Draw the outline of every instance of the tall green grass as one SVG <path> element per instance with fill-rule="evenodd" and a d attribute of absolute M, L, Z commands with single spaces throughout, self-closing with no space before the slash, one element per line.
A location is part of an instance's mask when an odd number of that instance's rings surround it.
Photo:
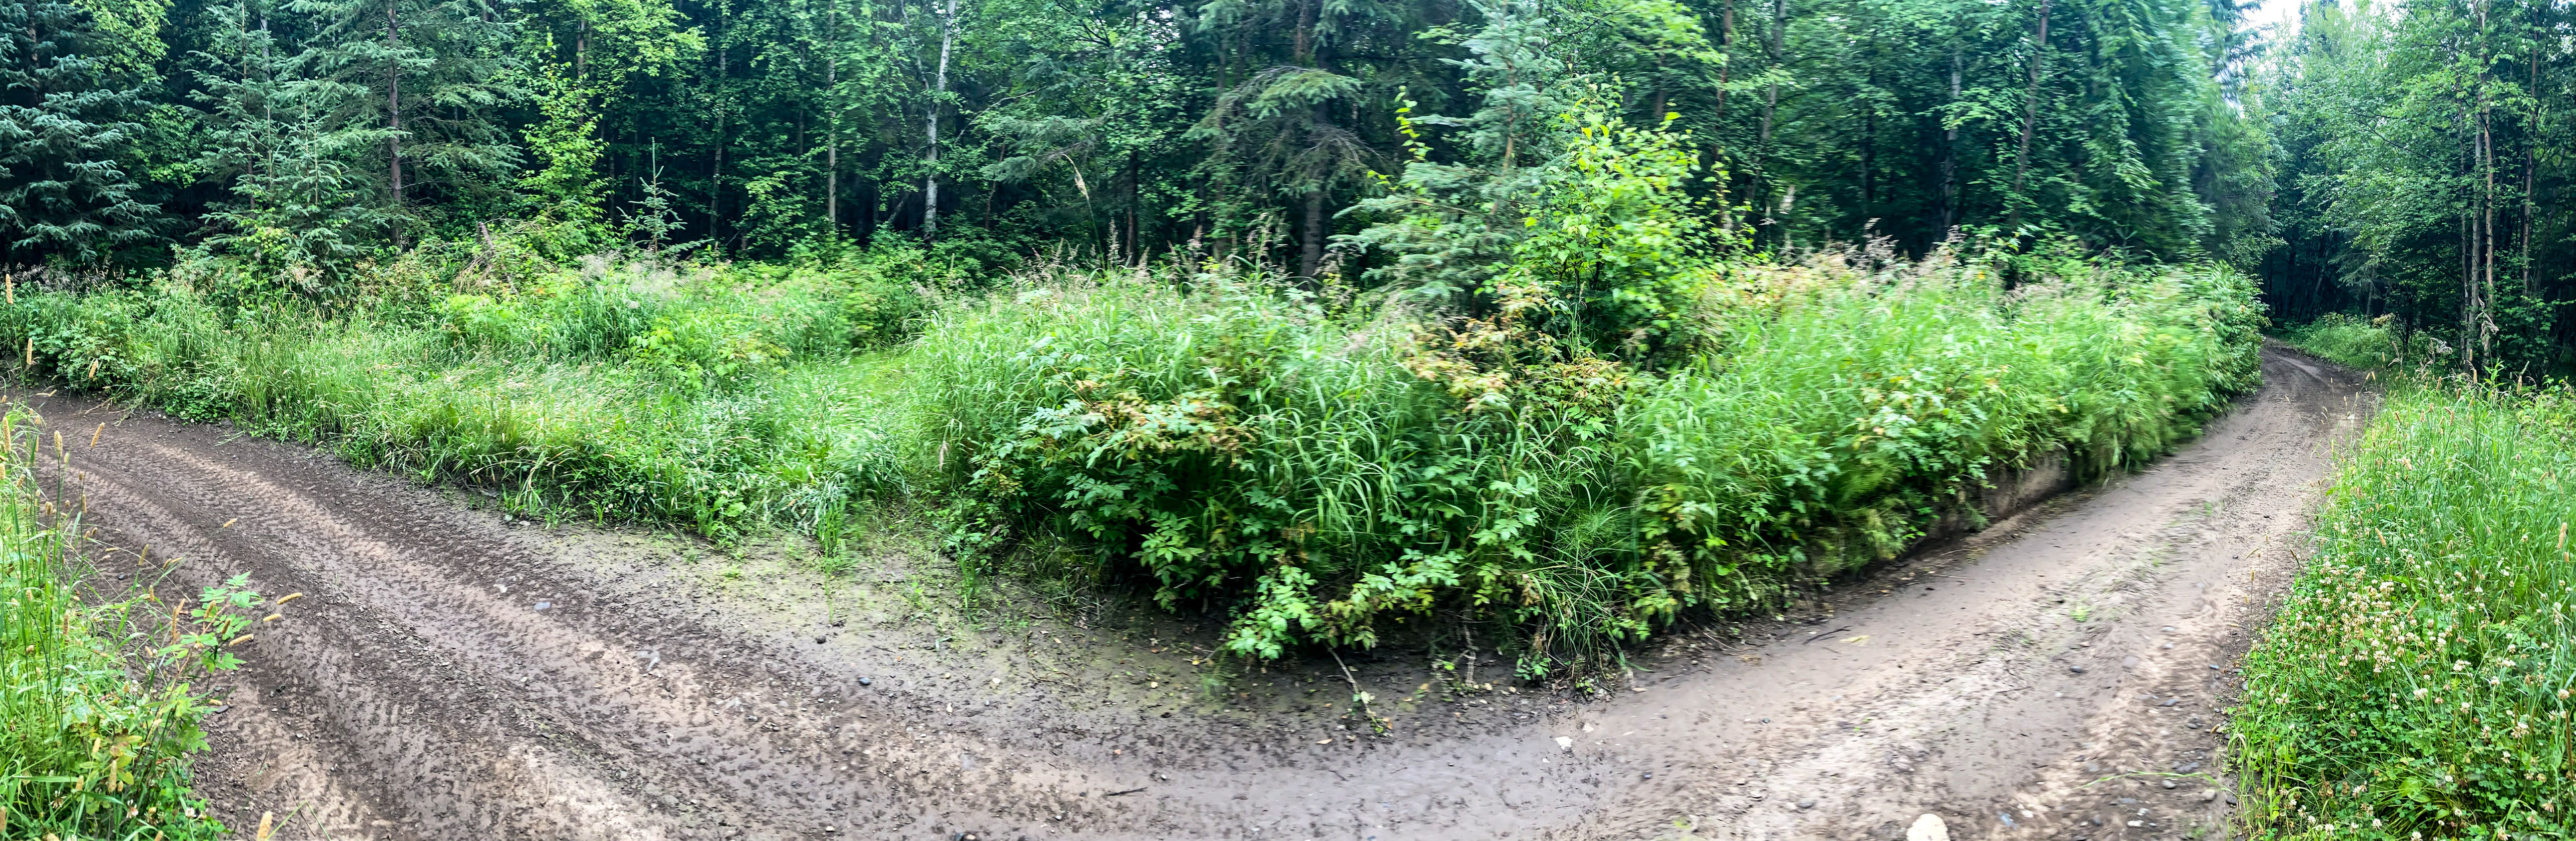
<path fill-rule="evenodd" d="M 2259 838 L 2565 838 L 2576 834 L 2576 701 L 2576 559 L 2568 530 L 2576 515 L 2576 396 L 2562 390 L 2513 395 L 2482 386 L 2418 386 L 2393 392 L 2357 448 L 2345 456 L 2316 520 L 2315 554 L 2265 638 L 2248 657 L 2244 703 L 2234 711 L 2232 742 L 2250 794 L 2245 817 Z"/>
<path fill-rule="evenodd" d="M 2310 322 L 2281 331 L 2280 337 L 2284 342 L 2319 357 L 2359 370 L 2369 371 L 2390 370 L 2456 363 L 2447 346 L 2428 333 L 2420 331 L 2407 335 L 2401 334 L 2391 316 L 2368 318 L 2342 313 L 2328 313 Z"/>
<path fill-rule="evenodd" d="M 1044 264 L 982 296 L 923 281 L 894 255 L 825 267 L 657 267 L 596 261 L 499 283 L 396 266 L 373 275 L 375 307 L 335 313 L 233 304 L 184 273 L 141 291 L 25 294 L 0 311 L 0 339 L 30 342 L 38 374 L 337 451 L 355 463 L 486 488 L 526 511 L 677 523 L 718 539 L 784 526 L 839 542 L 865 505 L 904 505 L 936 513 L 972 587 L 984 574 L 1041 568 L 1150 592 L 1164 607 L 1222 616 L 1230 652 L 1268 659 L 1311 644 L 1372 646 L 1398 627 L 1421 622 L 1494 624 L 1533 675 L 1564 659 L 1604 655 L 1688 613 L 1773 607 L 1822 578 L 1898 552 L 1968 503 L 1997 468 L 2064 454 L 2089 476 L 2160 454 L 2255 380 L 2259 313 L 2243 276 L 2217 268 L 2134 269 L 2068 260 L 2066 277 L 2031 273 L 2010 292 L 1986 266 L 1945 257 L 1918 264 L 1839 254 L 1789 266 L 1715 266 L 1674 279 L 1699 356 L 1653 367 L 1587 350 L 1499 353 L 1431 322 L 1400 289 L 1311 288 L 1239 262 L 1090 270 Z"/>
<path fill-rule="evenodd" d="M 1020 531 L 1071 537 L 1109 575 L 1132 569 L 1164 601 L 1231 615 L 1230 649 L 1267 658 L 1304 642 L 1373 645 L 1384 626 L 1439 616 L 1522 628 L 1528 669 L 1639 638 L 1690 609 L 1742 610 L 1779 604 L 1793 588 L 1905 548 L 1941 517 L 1960 511 L 1992 470 L 2061 451 L 2095 474 L 2160 454 L 2256 379 L 2260 317 L 2244 277 L 2219 269 L 2090 272 L 2006 290 L 1980 266 L 1941 263 L 1868 272 L 1828 258 L 1811 265 L 1748 270 L 1704 294 L 1724 325 L 1721 351 L 1662 373 L 1584 357 L 1516 372 L 1522 386 L 1481 394 L 1454 394 L 1417 363 L 1422 334 L 1374 306 L 1334 309 L 1285 291 L 1213 277 L 1061 277 L 937 317 L 909 356 L 946 480 L 969 505 L 963 547 Z"/>
<path fill-rule="evenodd" d="M 193 277 L 170 276 L 145 289 L 23 293 L 0 311 L 0 328 L 39 375 L 149 403 L 190 419 L 226 420 L 263 435 L 327 446 L 355 464 L 483 488 L 525 512 L 673 522 L 719 539 L 774 525 L 809 527 L 861 497 L 898 492 L 910 477 L 910 452 L 901 449 L 885 366 L 871 350 L 902 339 L 926 303 L 925 292 L 868 264 L 831 270 L 761 267 L 679 270 L 593 261 L 498 288 L 403 276 L 409 291 L 376 299 L 416 303 L 327 315 L 302 305 L 227 306 Z"/>
<path fill-rule="evenodd" d="M 225 831 L 190 794 L 189 755 L 206 744 L 198 723 L 206 709 L 188 681 L 238 663 L 223 648 L 253 622 L 241 613 L 259 600 L 233 584 L 208 590 L 197 604 L 165 605 L 145 595 L 82 591 L 85 568 L 72 545 L 78 523 L 40 502 L 33 478 L 33 414 L 12 408 L 0 422 L 0 590 L 6 590 L 0 605 L 0 837 L 36 839 L 217 839 Z"/>

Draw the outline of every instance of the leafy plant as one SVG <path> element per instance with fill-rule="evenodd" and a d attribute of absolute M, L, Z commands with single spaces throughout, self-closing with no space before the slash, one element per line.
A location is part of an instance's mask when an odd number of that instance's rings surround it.
<path fill-rule="evenodd" d="M 165 606 L 146 592 L 93 604 L 80 597 L 85 570 L 73 548 L 79 522 L 46 513 L 29 484 L 33 414 L 14 407 L 0 421 L 6 453 L 0 464 L 0 584 L 11 595 L 0 607 L 0 718 L 9 724 L 0 730 L 0 832 L 13 837 L 216 839 L 226 831 L 190 793 L 189 755 L 206 745 L 198 723 L 208 708 L 190 680 L 240 667 L 231 649 L 248 641 L 263 599 L 240 576 L 205 590 L 196 605 Z"/>
<path fill-rule="evenodd" d="M 2243 702 L 2231 712 L 2231 743 L 2248 798 L 2242 817 L 2255 838 L 2337 837 L 2376 839 L 2561 837 L 2575 831 L 2575 741 L 2576 634 L 2570 627 L 2576 576 L 2566 529 L 2576 465 L 2576 398 L 2560 388 L 2521 394 L 2483 385 L 2426 382 L 2400 386 L 2386 401 L 2359 446 L 2343 457 L 2316 521 L 2315 551 L 2278 616 L 2246 660 Z"/>

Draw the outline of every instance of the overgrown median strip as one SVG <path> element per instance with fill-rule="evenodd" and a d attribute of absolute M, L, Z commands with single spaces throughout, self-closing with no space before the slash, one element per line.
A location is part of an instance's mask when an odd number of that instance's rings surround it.
<path fill-rule="evenodd" d="M 857 263 L 793 268 L 593 263 L 483 294 L 441 296 L 443 271 L 399 264 L 374 277 L 385 306 L 351 313 L 224 307 L 179 274 L 143 291 L 23 294 L 0 317 L 0 334 L 32 347 L 38 373 L 197 417 L 332 448 L 356 463 L 487 488 L 529 513 L 675 522 L 721 540 L 781 526 L 821 537 L 826 565 L 847 563 L 849 539 L 929 512 L 974 582 L 993 573 L 1094 587 L 1132 581 L 1171 609 L 1220 614 L 1234 655 L 1270 658 L 1313 644 L 1362 647 L 1411 622 L 1488 624 L 1534 679 L 1567 660 L 1603 656 L 1689 611 L 1748 612 L 1775 606 L 1828 575 L 1899 552 L 1942 518 L 1963 513 L 1999 468 L 2062 453 L 2094 476 L 2158 455 L 2255 382 L 2257 310 L 2246 279 L 2223 268 L 2134 268 L 2069 258 L 2005 291 L 1994 263 L 1950 257 L 1864 269 L 1843 254 L 1782 266 L 1678 257 L 1662 290 L 1683 319 L 1638 324 L 1664 351 L 1535 319 L 1430 319 L 1380 299 L 1324 300 L 1261 270 L 1167 264 L 1140 273 L 1041 266 L 987 293 L 942 293 L 899 281 L 900 250 Z M 1529 297 L 1544 307 L 1576 307 L 1572 276 Z"/>

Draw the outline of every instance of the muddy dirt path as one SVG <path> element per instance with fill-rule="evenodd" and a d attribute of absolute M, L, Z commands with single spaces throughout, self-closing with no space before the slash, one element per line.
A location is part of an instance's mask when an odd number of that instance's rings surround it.
<path fill-rule="evenodd" d="M 199 789 L 234 827 L 278 813 L 284 839 L 939 839 L 1898 838 L 1919 813 L 1942 814 L 1957 838 L 2174 838 L 2221 821 L 2228 802 L 2209 778 L 2235 657 L 2293 565 L 2292 551 L 2328 465 L 2328 448 L 2368 416 L 2367 394 L 2349 374 L 2280 351 L 2266 351 L 2267 387 L 2153 470 L 2080 492 L 1842 586 L 1806 612 L 1732 633 L 1679 633 L 1656 647 L 1611 698 L 1516 686 L 1493 656 L 1435 673 L 1418 651 L 1260 671 L 1218 686 L 1202 679 L 1209 632 L 1179 620 L 1015 602 L 964 615 L 932 555 L 889 539 L 858 569 L 832 577 L 812 571 L 793 542 L 730 552 L 655 533 L 513 520 L 468 497 L 350 468 L 310 450 L 68 398 L 31 398 L 70 442 L 67 495 L 85 495 L 101 575 L 142 581 L 174 558 L 165 598 L 241 572 L 263 593 L 307 593 L 244 648 L 250 666 L 224 678 Z M 1346 708 L 1355 681 L 1390 725 L 1378 734 Z"/>

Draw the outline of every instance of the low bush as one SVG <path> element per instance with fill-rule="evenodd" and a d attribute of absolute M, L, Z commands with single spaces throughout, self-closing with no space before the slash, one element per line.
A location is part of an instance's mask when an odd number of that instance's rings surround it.
<path fill-rule="evenodd" d="M 2243 815 L 2258 838 L 2565 838 L 2576 833 L 2576 723 L 2570 720 L 2576 681 L 2576 566 L 2567 528 L 2576 506 L 2576 396 L 2562 390 L 2513 395 L 2482 387 L 2419 386 L 2392 393 L 2358 447 L 2344 457 L 2317 518 L 2313 555 L 2277 618 L 2247 660 L 2244 703 L 2233 711 L 2233 749 L 2251 798 Z"/>
<path fill-rule="evenodd" d="M 189 680 L 239 663 L 223 648 L 253 623 L 243 612 L 261 601 L 237 581 L 205 591 L 197 604 L 164 605 L 149 596 L 84 601 L 80 585 L 83 568 L 71 545 L 79 526 L 38 502 L 31 480 L 32 414 L 12 409 L 0 421 L 0 585 L 8 595 L 0 605 L 0 727 L 0 837 L 36 839 L 219 839 L 225 831 L 190 794 L 190 754 L 206 744 L 198 723 L 207 710 Z"/>

